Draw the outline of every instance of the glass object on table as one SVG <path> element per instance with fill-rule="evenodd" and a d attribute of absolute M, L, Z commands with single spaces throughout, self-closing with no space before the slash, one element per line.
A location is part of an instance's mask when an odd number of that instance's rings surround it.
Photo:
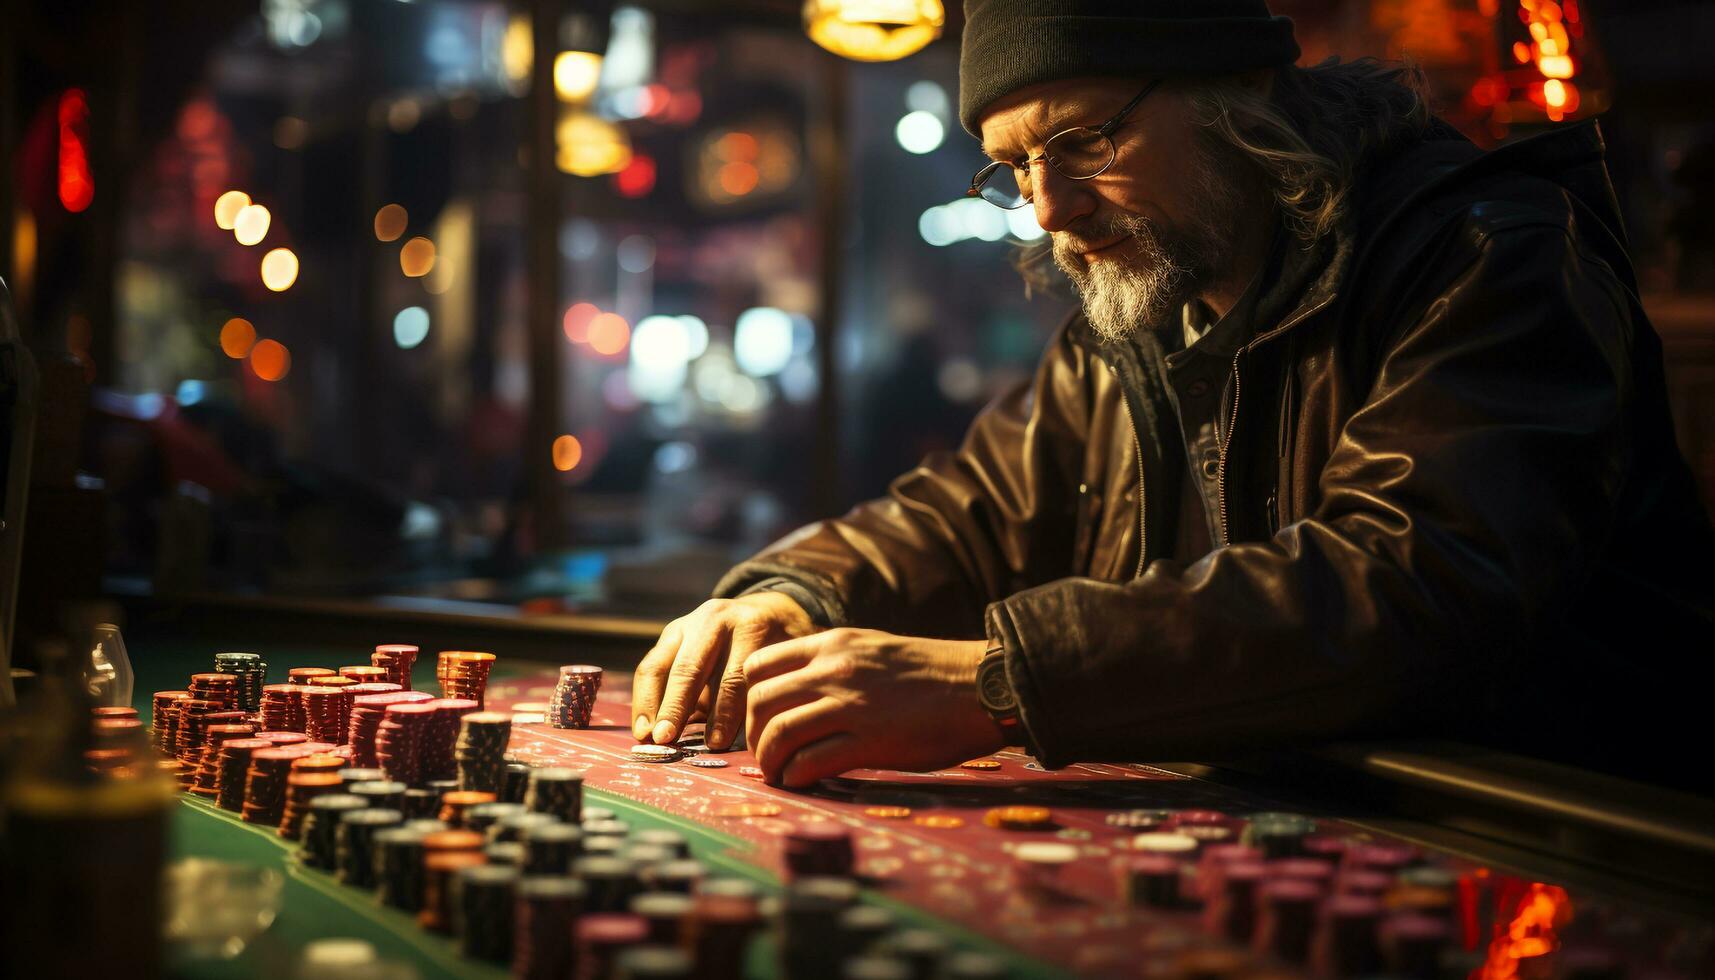
<path fill-rule="evenodd" d="M 278 870 L 266 867 L 190 857 L 175 863 L 167 871 L 165 887 L 166 909 L 164 935 L 179 956 L 191 959 L 230 959 L 239 955 L 255 938 L 271 926 L 280 908 L 284 877 Z"/>
<path fill-rule="evenodd" d="M 110 622 L 95 625 L 88 663 L 83 671 L 93 706 L 129 706 L 133 700 L 134 677 L 128 654 L 119 628 Z"/>

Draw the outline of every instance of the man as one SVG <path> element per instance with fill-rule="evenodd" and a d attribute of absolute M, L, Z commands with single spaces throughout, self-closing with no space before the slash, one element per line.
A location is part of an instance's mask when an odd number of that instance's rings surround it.
<path fill-rule="evenodd" d="M 1715 545 L 1671 436 L 1658 341 L 1640 309 L 1595 125 L 1571 126 L 1485 154 L 1427 114 L 1411 73 L 1367 62 L 1300 69 L 1290 24 L 1256 0 L 969 0 L 961 61 L 960 118 L 993 158 L 971 189 L 1001 207 L 1031 206 L 1083 307 L 1052 339 L 1031 385 L 988 406 L 957 453 L 933 456 L 894 482 L 887 497 L 796 532 L 726 575 L 712 600 L 670 625 L 637 670 L 634 735 L 665 743 L 699 710 L 718 749 L 744 730 L 769 781 L 795 787 L 860 766 L 924 770 L 1022 743 L 1050 767 L 1080 760 L 1166 760 L 1342 735 L 1440 734 L 1654 776 L 1637 745 L 1692 729 L 1700 707 L 1682 673 L 1710 650 Z"/>

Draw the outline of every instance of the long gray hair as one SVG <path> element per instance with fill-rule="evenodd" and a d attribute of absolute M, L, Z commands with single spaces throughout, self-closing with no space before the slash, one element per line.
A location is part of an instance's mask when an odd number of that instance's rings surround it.
<path fill-rule="evenodd" d="M 1363 58 L 1347 62 L 1331 59 L 1309 68 L 1289 67 L 1278 70 L 1268 94 L 1233 77 L 1177 80 L 1193 118 L 1216 149 L 1247 161 L 1265 182 L 1289 231 L 1306 247 L 1332 230 L 1344 216 L 1356 171 L 1364 159 L 1420 137 L 1431 123 L 1424 77 L 1415 66 Z M 1047 288 L 1059 281 L 1048 237 L 1020 245 L 1012 259 L 1028 288 Z"/>

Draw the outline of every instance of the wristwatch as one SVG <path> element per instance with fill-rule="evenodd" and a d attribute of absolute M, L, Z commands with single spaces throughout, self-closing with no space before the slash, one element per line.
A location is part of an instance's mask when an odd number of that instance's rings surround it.
<path fill-rule="evenodd" d="M 1006 671 L 1004 648 L 996 646 L 988 649 L 979 663 L 977 671 L 977 684 L 979 700 L 982 706 L 1010 740 L 1022 735 L 1018 704 Z"/>

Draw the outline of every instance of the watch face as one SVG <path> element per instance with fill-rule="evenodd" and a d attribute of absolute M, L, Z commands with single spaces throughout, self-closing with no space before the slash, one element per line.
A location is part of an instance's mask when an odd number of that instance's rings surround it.
<path fill-rule="evenodd" d="M 992 711 L 1009 711 L 1015 708 L 1014 696 L 1007 679 L 1004 663 L 999 656 L 984 661 L 979 668 L 978 677 L 979 697 L 985 708 Z"/>

